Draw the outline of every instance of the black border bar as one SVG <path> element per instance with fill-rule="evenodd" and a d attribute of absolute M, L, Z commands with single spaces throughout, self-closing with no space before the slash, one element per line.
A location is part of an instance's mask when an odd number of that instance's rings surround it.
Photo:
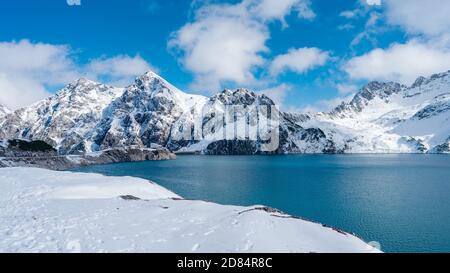
<path fill-rule="evenodd" d="M 140 272 L 238 272 L 320 272 L 324 270 L 331 272 L 339 270 L 359 270 L 356 272 L 363 272 L 367 270 L 383 272 L 390 269 L 393 264 L 397 264 L 403 270 L 410 268 L 414 270 L 421 268 L 430 269 L 442 263 L 443 268 L 449 268 L 450 254 L 183 254 L 177 254 L 0 254 L 0 264 L 8 273 L 7 267 L 16 271 L 25 267 L 32 271 L 39 270 L 63 272 L 67 271 L 90 272 L 110 270 L 129 273 Z M 185 261 L 197 261 L 196 267 L 190 267 Z M 207 270 L 204 262 L 198 261 L 211 261 Z M 224 262 L 229 263 L 224 267 Z"/>

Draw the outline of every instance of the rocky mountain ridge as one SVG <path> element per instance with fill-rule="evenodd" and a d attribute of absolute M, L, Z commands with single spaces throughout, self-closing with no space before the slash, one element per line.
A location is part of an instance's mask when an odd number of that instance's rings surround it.
<path fill-rule="evenodd" d="M 343 103 L 328 113 L 305 114 L 281 112 L 269 97 L 246 89 L 226 90 L 209 97 L 184 93 L 153 72 L 148 72 L 136 79 L 135 83 L 123 89 L 81 79 L 69 85 L 56 94 L 29 107 L 0 115 L 0 139 L 42 140 L 52 145 L 61 155 L 90 153 L 107 149 L 133 146 L 143 148 L 162 146 L 174 152 L 213 154 L 273 154 L 296 153 L 422 153 L 426 152 L 447 153 L 450 141 L 450 72 L 440 73 L 427 78 L 421 77 L 410 87 L 395 83 L 371 82 L 361 89 L 349 103 Z"/>

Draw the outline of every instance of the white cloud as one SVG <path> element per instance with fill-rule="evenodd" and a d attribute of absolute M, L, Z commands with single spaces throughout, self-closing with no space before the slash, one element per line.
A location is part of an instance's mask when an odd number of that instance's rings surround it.
<path fill-rule="evenodd" d="M 37 81 L 21 75 L 11 77 L 11 75 L 0 72 L 0 104 L 4 105 L 13 110 L 21 107 L 29 105 L 50 95 L 43 85 Z"/>
<path fill-rule="evenodd" d="M 353 59 L 346 65 L 346 70 L 352 78 L 357 78 L 373 80 L 393 80 L 405 83 L 411 83 L 418 75 L 427 75 L 448 70 L 450 67 L 450 36 L 448 32 L 450 28 L 450 1 L 432 0 L 386 0 L 382 1 L 371 1 L 372 4 L 383 4 L 384 8 L 384 15 L 383 19 L 386 19 L 388 24 L 399 26 L 405 30 L 409 36 L 409 40 L 403 44 L 395 43 L 386 49 L 376 49 L 362 56 Z M 373 22 L 368 21 L 367 30 L 360 35 L 364 35 L 378 29 L 377 23 L 381 17 L 381 13 L 371 21 Z M 367 38 L 371 36 L 357 37 L 352 44 L 360 43 L 358 39 Z"/>
<path fill-rule="evenodd" d="M 131 83 L 133 78 L 150 70 L 157 72 L 157 69 L 153 67 L 138 55 L 134 57 L 132 57 L 125 55 L 120 55 L 110 58 L 100 58 L 92 60 L 86 67 L 84 70 L 87 75 L 91 77 L 116 86 L 125 86 Z"/>
<path fill-rule="evenodd" d="M 0 43 L 0 70 L 1 72 L 13 75 L 26 74 L 32 76 L 45 82 L 48 84 L 57 84 L 66 81 L 74 76 L 74 71 L 75 65 L 70 56 L 70 49 L 68 46 L 44 44 L 45 43 L 31 43 L 27 40 L 23 40 L 19 42 L 6 42 Z"/>
<path fill-rule="evenodd" d="M 349 102 L 354 97 L 354 93 L 349 93 L 349 94 L 329 99 L 320 100 L 312 104 L 307 105 L 303 107 L 294 109 L 291 109 L 292 112 L 309 113 L 325 112 L 329 112 L 330 111 L 341 104 L 343 102 Z"/>
<path fill-rule="evenodd" d="M 296 8 L 298 12 L 299 17 L 310 20 L 315 18 L 316 16 L 315 12 L 312 10 L 310 0 L 304 0 L 302 1 L 298 1 L 299 3 L 297 7 Z"/>
<path fill-rule="evenodd" d="M 329 53 L 321 50 L 317 48 L 301 48 L 297 49 L 291 49 L 285 54 L 277 56 L 272 62 L 270 67 L 270 71 L 271 75 L 278 75 L 286 71 L 290 71 L 298 73 L 304 73 L 312 69 L 324 65 L 328 61 L 330 57 Z"/>
<path fill-rule="evenodd" d="M 127 79 L 131 81 L 133 77 L 151 68 L 152 67 L 139 56 L 134 57 L 122 56 L 96 59 L 85 65 L 81 65 L 75 62 L 75 57 L 70 47 L 63 45 L 56 45 L 41 43 L 32 43 L 26 39 L 18 42 L 0 42 L 0 103 L 5 105 L 12 109 L 16 109 L 30 104 L 46 97 L 50 95 L 49 88 L 59 87 L 73 81 L 82 76 L 87 77 L 93 80 L 104 80 L 116 83 Z"/>
<path fill-rule="evenodd" d="M 274 20 L 284 21 L 284 17 L 295 10 L 300 17 L 310 19 L 314 16 L 309 6 L 309 1 L 303 0 L 266 0 L 262 1 L 252 0 L 244 0 L 236 4 L 206 4 L 196 10 L 193 22 L 187 24 L 173 34 L 168 44 L 169 48 L 178 50 L 180 54 L 180 61 L 186 69 L 194 74 L 194 82 L 191 87 L 202 91 L 214 92 L 221 88 L 223 83 L 230 83 L 250 85 L 254 85 L 256 81 L 255 76 L 255 70 L 260 68 L 267 62 L 263 55 L 270 50 L 265 45 L 270 36 L 268 23 Z"/>
<path fill-rule="evenodd" d="M 265 27 L 257 22 L 225 14 L 219 14 L 199 18 L 194 23 L 186 25 L 177 32 L 176 36 L 170 42 L 170 46 L 178 48 L 184 52 L 184 56 L 182 62 L 186 69 L 192 72 L 196 75 L 196 88 L 200 88 L 203 90 L 210 88 L 218 89 L 221 81 L 232 81 L 240 84 L 251 82 L 255 79 L 252 73 L 252 68 L 263 64 L 264 60 L 260 53 L 268 51 L 265 44 L 269 34 Z"/>
<path fill-rule="evenodd" d="M 366 0 L 366 2 L 367 4 L 372 6 L 373 5 L 377 5 L 377 6 L 381 5 L 382 1 L 383 0 Z M 397 1 L 399 0 L 395 0 Z"/>
<path fill-rule="evenodd" d="M 75 69 L 75 65 L 69 55 L 70 49 L 66 46 L 58 46 L 39 43 L 33 44 L 26 40 L 18 42 L 6 42 L 0 43 L 0 103 L 5 105 L 13 109 L 29 104 L 50 95 L 45 86 L 62 84 L 72 80 L 78 75 Z"/>
<path fill-rule="evenodd" d="M 352 24 L 341 24 L 343 25 L 339 25 L 338 28 L 340 30 L 346 31 L 347 30 L 351 30 L 355 28 L 356 27 Z"/>
<path fill-rule="evenodd" d="M 411 84 L 420 75 L 426 76 L 438 72 L 447 71 L 450 67 L 450 51 L 444 48 L 435 47 L 429 44 L 422 43 L 416 40 L 412 40 L 405 44 L 400 44 L 396 43 L 385 49 L 377 48 L 366 54 L 353 58 L 344 65 L 344 69 L 352 79 L 378 80 L 387 81 L 397 81 L 406 84 Z"/>
<path fill-rule="evenodd" d="M 357 34 L 351 42 L 350 46 L 353 47 L 359 44 L 363 41 L 366 40 L 370 42 L 374 45 L 377 43 L 376 35 L 382 30 L 377 24 L 380 20 L 381 16 L 378 12 L 371 12 L 366 22 L 365 27 L 363 31 Z"/>
<path fill-rule="evenodd" d="M 276 105 L 281 106 L 284 104 L 285 99 L 289 92 L 290 91 L 292 90 L 292 86 L 291 86 L 287 84 L 280 84 L 280 85 L 262 90 L 261 92 L 273 100 Z"/>
<path fill-rule="evenodd" d="M 298 16 L 307 19 L 312 19 L 316 17 L 316 15 L 310 7 L 310 0 L 264 0 L 258 1 L 252 0 L 248 0 L 243 2 L 248 4 L 250 7 L 249 11 L 255 14 L 255 15 L 263 18 L 269 20 L 275 19 L 284 22 L 284 17 L 289 14 L 293 11 L 297 12 Z"/>
<path fill-rule="evenodd" d="M 66 0 L 67 4 L 70 6 L 80 6 L 81 4 L 81 0 Z"/>
<path fill-rule="evenodd" d="M 357 19 L 365 16 L 369 13 L 377 9 L 378 6 L 381 6 L 381 0 L 360 0 L 355 2 L 355 8 L 352 10 L 348 10 L 342 11 L 339 15 L 347 19 Z"/>
<path fill-rule="evenodd" d="M 342 12 L 341 11 L 340 16 L 345 18 L 350 19 L 354 18 L 358 16 L 358 11 L 356 10 L 347 10 Z"/>
<path fill-rule="evenodd" d="M 422 33 L 428 35 L 442 35 L 447 33 L 450 28 L 450 1 L 434 0 L 385 0 L 386 14 L 390 23 L 401 26 L 407 31 L 413 34 Z"/>
<path fill-rule="evenodd" d="M 336 85 L 336 89 L 337 89 L 340 95 L 344 95 L 353 94 L 357 92 L 359 88 L 358 86 L 353 84 L 348 84 L 340 83 Z"/>

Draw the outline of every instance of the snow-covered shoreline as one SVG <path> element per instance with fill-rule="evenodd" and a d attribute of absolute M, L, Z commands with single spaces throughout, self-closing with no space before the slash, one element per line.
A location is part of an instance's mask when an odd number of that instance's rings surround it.
<path fill-rule="evenodd" d="M 293 217 L 262 206 L 245 207 L 220 205 L 201 201 L 186 200 L 158 185 L 143 179 L 128 177 L 107 177 L 103 175 L 55 171 L 33 168 L 2 168 L 0 172 L 0 252 L 380 252 L 358 238 L 350 234 L 315 223 Z"/>

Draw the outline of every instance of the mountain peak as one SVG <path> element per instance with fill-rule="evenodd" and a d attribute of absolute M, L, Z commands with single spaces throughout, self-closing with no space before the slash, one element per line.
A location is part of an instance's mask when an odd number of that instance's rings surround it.
<path fill-rule="evenodd" d="M 145 89 L 154 89 L 151 87 L 155 85 L 155 84 L 163 86 L 171 90 L 182 92 L 176 88 L 163 78 L 154 72 L 152 71 L 147 71 L 147 72 L 136 78 L 135 83 L 138 87 Z"/>
<path fill-rule="evenodd" d="M 91 92 L 91 91 L 95 90 L 99 92 L 104 92 L 109 90 L 113 90 L 118 89 L 111 86 L 106 85 L 86 78 L 79 78 L 68 85 L 58 92 L 57 91 L 56 96 L 65 96 L 69 95 L 71 96 L 77 94 L 79 95 Z"/>
<path fill-rule="evenodd" d="M 162 77 L 153 71 L 151 70 L 150 70 L 146 72 L 142 75 L 141 74 L 141 78 L 143 76 L 149 77 L 162 78 Z"/>
<path fill-rule="evenodd" d="M 136 78 L 135 83 L 139 85 L 144 85 L 153 82 L 157 81 L 165 83 L 169 83 L 167 81 L 153 71 L 148 71 L 141 75 Z"/>
<path fill-rule="evenodd" d="M 431 75 L 431 77 L 429 79 L 430 81 L 446 77 L 450 75 L 450 70 L 445 72 L 444 72 Z"/>
<path fill-rule="evenodd" d="M 423 77 L 424 76 L 419 76 L 415 81 L 410 88 L 415 88 L 421 86 L 426 80 L 427 82 L 427 78 Z"/>
<path fill-rule="evenodd" d="M 151 94 L 151 96 L 155 96 L 164 97 L 169 100 L 174 101 L 179 104 L 184 104 L 184 102 L 196 96 L 186 94 L 182 91 L 154 72 L 153 71 L 149 71 L 136 78 L 135 83 L 130 86 L 126 88 L 128 92 L 135 93 L 144 93 Z"/>
<path fill-rule="evenodd" d="M 434 74 L 432 75 L 428 78 L 421 76 L 419 76 L 410 88 L 412 89 L 418 87 L 419 87 L 430 82 L 434 80 L 440 79 L 446 77 L 450 75 L 450 69 L 449 71 L 441 73 Z"/>
<path fill-rule="evenodd" d="M 235 100 L 243 97 L 252 98 L 254 98 L 256 96 L 253 92 L 248 90 L 248 89 L 243 88 L 239 88 L 235 90 L 225 89 L 222 91 L 216 94 L 213 98 L 217 98 L 223 101 Z"/>
<path fill-rule="evenodd" d="M 330 111 L 330 115 L 339 115 L 347 111 L 352 111 L 361 112 L 367 105 L 371 101 L 377 97 L 384 100 L 388 98 L 392 95 L 400 92 L 408 87 L 401 84 L 394 82 L 388 82 L 372 81 L 367 84 L 357 92 L 353 98 L 349 103 L 343 102 L 339 105 Z"/>
<path fill-rule="evenodd" d="M 356 97 L 362 97 L 368 100 L 372 100 L 375 97 L 385 98 L 390 96 L 395 93 L 397 93 L 407 87 L 399 83 L 393 82 L 384 82 L 372 81 L 365 86 L 357 93 Z"/>
<path fill-rule="evenodd" d="M 97 85 L 101 84 L 92 80 L 87 79 L 87 78 L 82 77 L 74 81 L 69 85 L 74 86 L 76 86 L 74 87 L 81 86 L 93 85 Z"/>
<path fill-rule="evenodd" d="M 360 92 L 369 91 L 375 92 L 383 89 L 390 88 L 398 88 L 403 86 L 402 84 L 395 82 L 384 82 L 376 81 L 372 81 L 370 82 L 364 86 Z"/>
<path fill-rule="evenodd" d="M 276 105 L 270 98 L 263 94 L 258 94 L 252 91 L 245 88 L 239 88 L 235 90 L 225 89 L 219 93 L 218 93 L 209 99 L 213 101 L 217 101 L 217 100 L 226 105 L 250 105 L 258 101 L 258 104 L 263 105 Z"/>

